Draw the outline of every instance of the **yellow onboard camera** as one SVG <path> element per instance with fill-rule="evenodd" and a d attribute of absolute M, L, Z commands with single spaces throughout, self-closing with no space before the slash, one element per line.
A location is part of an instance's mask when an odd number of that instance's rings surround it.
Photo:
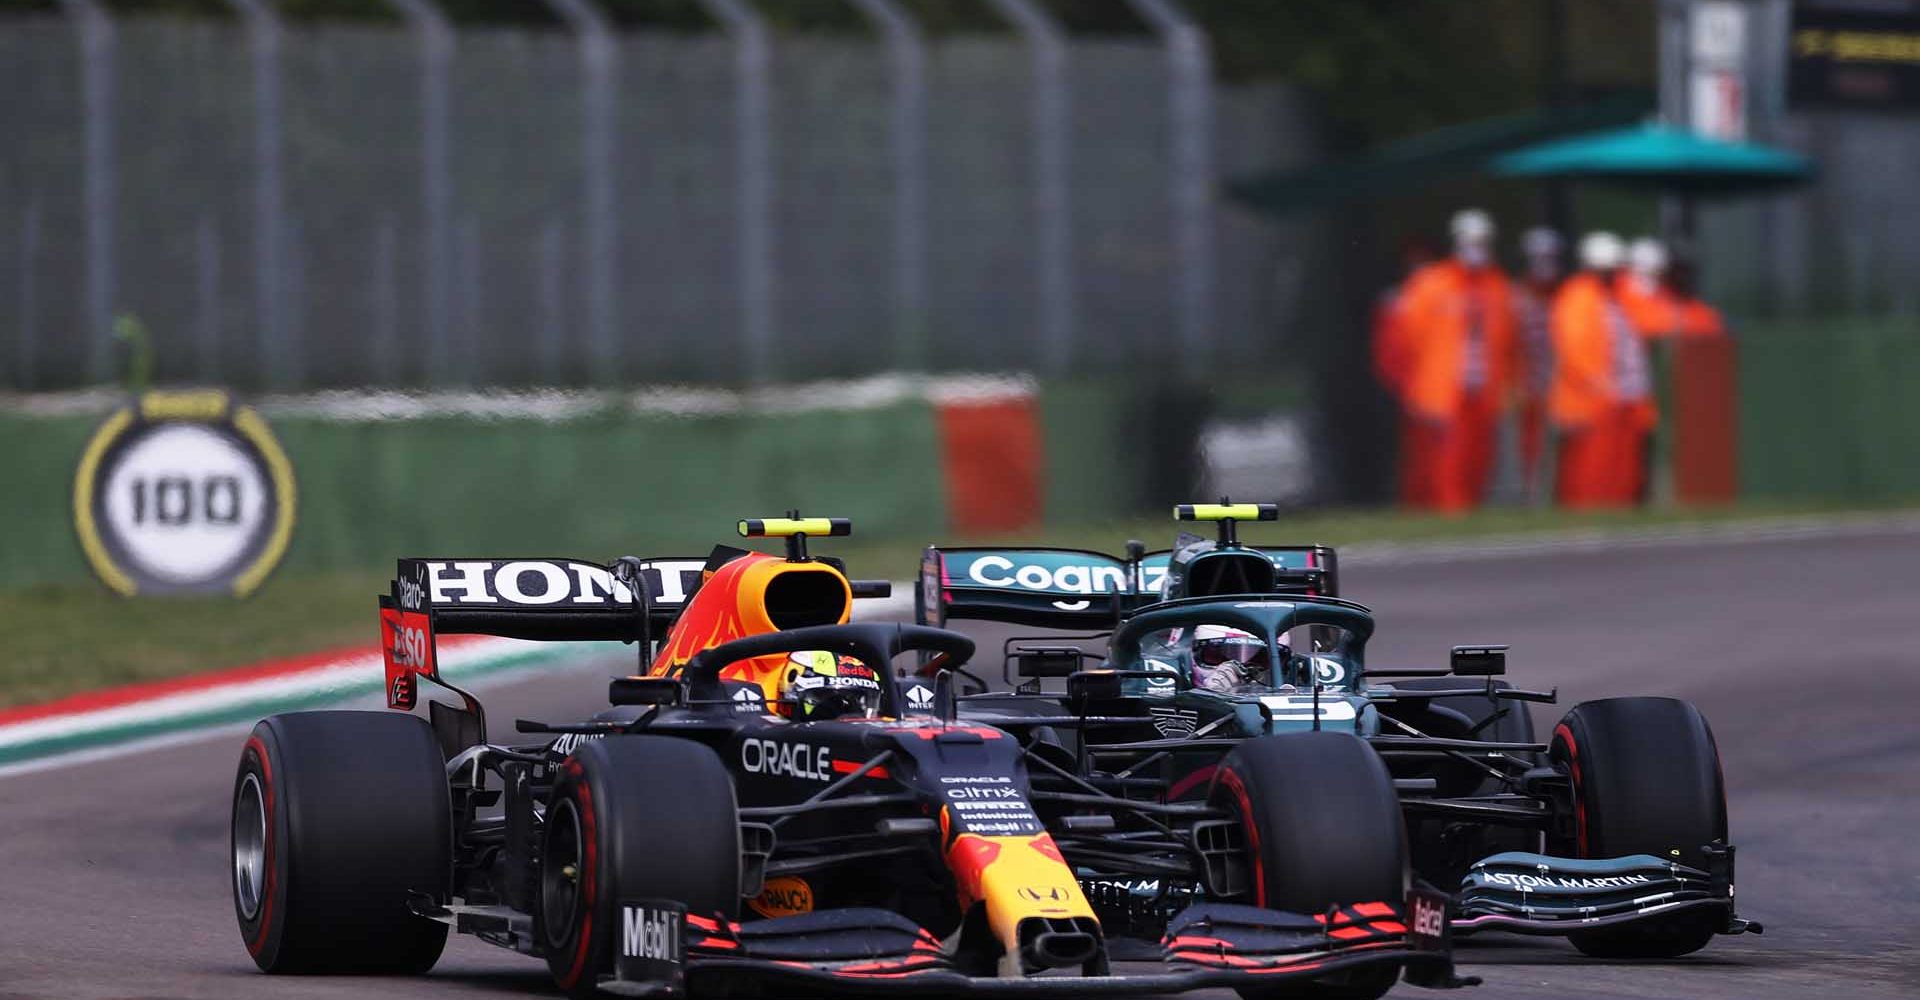
<path fill-rule="evenodd" d="M 742 537 L 780 537 L 786 539 L 787 557 L 790 562 L 807 561 L 806 537 L 849 536 L 852 532 L 851 520 L 846 518 L 800 517 L 797 511 L 790 511 L 787 517 L 759 519 L 740 519 L 736 528 Z"/>

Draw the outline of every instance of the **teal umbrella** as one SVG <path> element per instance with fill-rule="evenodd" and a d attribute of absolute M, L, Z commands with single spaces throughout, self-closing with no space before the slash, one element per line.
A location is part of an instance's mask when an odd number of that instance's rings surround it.
<path fill-rule="evenodd" d="M 1739 193 L 1802 182 L 1814 176 L 1814 163 L 1800 153 L 1756 144 L 1719 141 L 1686 130 L 1660 125 L 1646 125 L 1582 135 L 1539 144 L 1497 157 L 1490 163 L 1493 174 L 1510 177 L 1590 179 L 1657 188 L 1679 194 L 1704 195 Z"/>

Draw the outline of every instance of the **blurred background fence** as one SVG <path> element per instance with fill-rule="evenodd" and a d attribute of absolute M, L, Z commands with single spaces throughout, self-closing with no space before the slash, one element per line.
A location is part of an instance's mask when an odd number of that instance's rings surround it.
<path fill-rule="evenodd" d="M 1747 133 L 1751 139 L 1803 151 L 1819 166 L 1820 182 L 1772 198 L 1703 205 L 1699 238 L 1707 296 L 1739 317 L 1822 322 L 1842 316 L 1858 336 L 1858 318 L 1904 320 L 1910 333 L 1920 321 L 1920 190 L 1912 177 L 1920 165 L 1920 129 L 1910 109 L 1792 105 L 1788 92 L 1788 55 L 1795 49 L 1793 4 L 1787 0 L 1749 0 L 1745 42 Z M 1852 0 L 1815 0 L 1800 5 L 1811 10 L 1892 12 L 1917 6 L 1907 0 L 1869 4 Z M 1667 0 L 1684 17 L 1686 3 Z"/>
<path fill-rule="evenodd" d="M 9 17 L 0 40 L 0 252 L 0 387 L 48 390 L 112 378 L 111 316 L 132 312 L 156 333 L 158 378 L 272 388 L 753 381 L 893 370 L 1111 369 L 1187 346 L 1207 355 L 1275 352 L 1275 332 L 1300 326 L 1306 225 L 1256 222 L 1211 197 L 1217 174 L 1310 158 L 1319 134 L 1299 97 L 1279 83 L 1214 89 L 1202 44 L 1153 36 L 1069 40 L 1043 18 L 1018 33 L 920 38 L 906 20 L 873 37 L 770 35 L 751 19 L 708 34 L 614 30 L 582 3 L 572 25 L 450 27 L 420 3 L 410 24 L 280 22 L 268 4 L 240 3 L 241 18 L 108 17 L 83 1 L 58 14 Z M 1276 259 L 1298 261 L 1293 282 L 1275 282 Z"/>
<path fill-rule="evenodd" d="M 1481 0 L 1463 17 L 1452 6 L 1312 0 L 1256 5 L 1214 0 L 108 0 L 0 0 L 0 393 L 110 384 L 126 366 L 109 330 L 123 312 L 152 330 L 160 382 L 216 384 L 284 397 L 315 389 L 746 385 L 903 372 L 1034 373 L 1046 429 L 1046 518 L 1109 516 L 1187 498 L 1203 486 L 1319 504 L 1379 503 L 1393 496 L 1395 412 L 1367 363 L 1367 328 L 1380 291 L 1402 277 L 1401 241 L 1435 238 L 1462 204 L 1492 208 L 1508 260 L 1519 231 L 1563 213 L 1571 230 L 1658 231 L 1658 199 L 1641 192 L 1496 179 L 1465 157 L 1398 173 L 1349 171 L 1364 194 L 1304 194 L 1286 211 L 1264 211 L 1225 193 L 1236 179 L 1332 171 L 1465 123 L 1561 114 L 1625 96 L 1651 112 L 1671 31 L 1708 0 Z M 1882 502 L 1920 495 L 1909 380 L 1920 361 L 1920 132 L 1911 113 L 1791 106 L 1785 79 L 1794 6 L 1786 0 L 1745 0 L 1749 136 L 1811 153 L 1821 180 L 1784 194 L 1700 205 L 1696 245 L 1708 300 L 1726 309 L 1738 339 L 1741 496 Z M 9 398 L 0 449 L 50 519 L 62 516 L 70 457 L 42 445 L 95 419 L 102 399 L 58 414 Z M 678 422 L 620 438 L 606 460 L 643 459 L 686 428 Z M 558 469 L 522 464 L 474 486 L 477 495 Z M 845 460 L 878 482 L 895 461 L 872 448 Z M 760 425 L 744 419 L 711 437 L 741 451 Z M 326 453 L 320 430 L 291 447 Z M 414 484 L 396 478 L 389 493 L 403 505 Z"/>

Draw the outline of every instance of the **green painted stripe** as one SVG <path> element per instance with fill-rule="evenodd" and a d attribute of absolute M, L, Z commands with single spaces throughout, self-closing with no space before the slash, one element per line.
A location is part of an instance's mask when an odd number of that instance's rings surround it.
<path fill-rule="evenodd" d="M 296 694 L 268 695 L 234 705 L 97 729 L 88 729 L 27 744 L 0 748 L 0 766 L 117 744 L 257 720 L 271 714 L 314 708 L 358 697 L 379 695 L 383 683 L 377 676 L 364 683 L 358 682 Z M 617 643 L 566 643 L 488 657 L 457 668 L 450 679 L 462 683 L 519 668 L 535 666 L 622 647 Z"/>

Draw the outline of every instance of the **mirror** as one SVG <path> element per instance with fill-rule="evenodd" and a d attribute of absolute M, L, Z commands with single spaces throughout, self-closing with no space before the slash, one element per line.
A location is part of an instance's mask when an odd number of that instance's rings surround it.
<path fill-rule="evenodd" d="M 1069 697 L 1075 701 L 1094 700 L 1111 700 L 1121 698 L 1123 677 L 1120 672 L 1108 670 L 1084 670 L 1071 673 L 1066 680 Z"/>
<path fill-rule="evenodd" d="M 1084 654 L 1080 649 L 1073 647 L 1037 647 L 1018 650 L 1008 655 L 1017 675 L 1026 679 L 1068 677 L 1079 670 Z"/>
<path fill-rule="evenodd" d="M 641 705 L 677 705 L 684 701 L 682 684 L 677 679 L 665 677 L 629 677 L 613 679 L 609 689 L 609 703 L 616 706 Z"/>
<path fill-rule="evenodd" d="M 1507 645 L 1490 645 L 1454 646 L 1451 652 L 1450 665 L 1453 673 L 1462 676 L 1496 676 L 1505 674 Z"/>

